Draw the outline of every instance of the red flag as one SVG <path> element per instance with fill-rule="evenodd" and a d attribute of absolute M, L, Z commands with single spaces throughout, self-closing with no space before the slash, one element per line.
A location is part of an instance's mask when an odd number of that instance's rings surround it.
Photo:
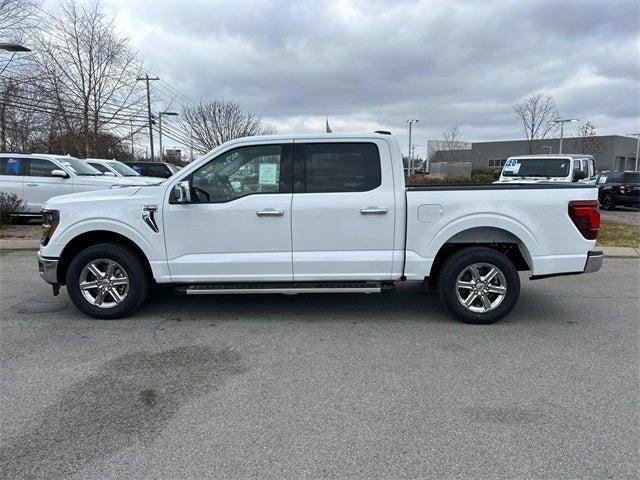
<path fill-rule="evenodd" d="M 332 131 L 329 125 L 328 120 L 328 115 L 326 118 L 326 133 L 332 133 Z"/>

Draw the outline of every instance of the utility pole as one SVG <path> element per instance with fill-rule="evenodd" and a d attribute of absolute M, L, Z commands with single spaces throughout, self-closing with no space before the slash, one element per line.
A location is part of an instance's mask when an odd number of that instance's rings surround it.
<path fill-rule="evenodd" d="M 406 121 L 409 125 L 409 134 L 408 155 L 408 174 L 410 177 L 413 173 L 412 166 L 412 155 L 411 151 L 412 143 L 412 124 L 420 121 L 417 119 L 413 119 L 409 120 Z"/>
<path fill-rule="evenodd" d="M 560 139 L 559 150 L 559 154 L 562 154 L 563 140 L 563 129 L 564 123 L 569 123 L 578 122 L 578 119 L 556 119 L 558 120 L 554 120 L 547 122 L 550 123 L 556 123 L 554 124 L 560 123 L 561 127 Z"/>
<path fill-rule="evenodd" d="M 137 80 L 146 82 L 147 99 L 148 109 L 148 123 L 150 140 L 150 144 L 151 160 L 154 161 L 154 152 L 153 133 L 153 129 L 152 127 L 153 123 L 151 110 L 150 93 L 150 86 L 149 82 L 159 80 L 159 77 L 149 77 L 148 73 L 143 77 L 138 77 Z"/>

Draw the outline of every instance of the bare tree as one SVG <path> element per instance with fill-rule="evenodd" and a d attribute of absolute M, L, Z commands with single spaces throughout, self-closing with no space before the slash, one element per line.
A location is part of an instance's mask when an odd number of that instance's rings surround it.
<path fill-rule="evenodd" d="M 582 126 L 578 128 L 578 136 L 581 137 L 581 153 L 589 154 L 595 157 L 602 153 L 605 147 L 604 143 L 597 137 L 596 128 L 591 122 L 587 121 Z"/>
<path fill-rule="evenodd" d="M 99 3 L 80 4 L 73 0 L 66 0 L 60 7 L 59 18 L 51 23 L 43 34 L 39 45 L 37 58 L 39 63 L 43 91 L 50 95 L 47 106 L 58 114 L 66 133 L 71 133 L 77 144 L 75 149 L 87 156 L 99 155 L 101 143 L 100 139 L 121 129 L 125 131 L 132 119 L 143 120 L 144 93 L 136 79 L 142 70 L 136 54 L 129 45 L 129 41 L 116 33 L 112 19 L 105 14 Z"/>
<path fill-rule="evenodd" d="M 447 162 L 453 162 L 460 161 L 465 157 L 461 154 L 460 150 L 464 149 L 464 143 L 458 126 L 453 126 L 443 132 L 444 147 L 442 150 L 442 159 Z"/>
<path fill-rule="evenodd" d="M 522 102 L 514 106 L 514 110 L 516 117 L 520 120 L 522 127 L 528 146 L 528 153 L 535 153 L 536 149 L 536 143 L 535 141 L 553 136 L 557 132 L 558 124 L 548 123 L 552 120 L 559 118 L 559 114 L 557 110 L 554 98 L 550 96 L 544 96 L 540 92 L 529 97 Z"/>
<path fill-rule="evenodd" d="M 275 128 L 263 125 L 259 118 L 250 113 L 244 111 L 236 102 L 229 100 L 208 100 L 185 108 L 182 113 L 183 124 L 186 130 L 191 130 L 194 141 L 194 149 L 201 152 L 206 152 L 225 142 L 236 138 L 248 136 L 271 134 L 275 133 Z"/>

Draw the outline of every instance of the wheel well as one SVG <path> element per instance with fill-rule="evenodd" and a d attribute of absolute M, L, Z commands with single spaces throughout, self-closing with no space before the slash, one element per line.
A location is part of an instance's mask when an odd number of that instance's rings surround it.
<path fill-rule="evenodd" d="M 70 241 L 65 247 L 60 257 L 58 265 L 57 276 L 61 284 L 65 285 L 67 271 L 70 263 L 77 254 L 86 248 L 95 245 L 105 243 L 116 243 L 128 248 L 141 260 L 147 271 L 148 278 L 152 279 L 153 277 L 148 259 L 144 253 L 136 243 L 123 235 L 110 231 L 97 230 L 84 233 L 79 235 Z"/>
<path fill-rule="evenodd" d="M 450 238 L 440 249 L 436 255 L 428 279 L 430 285 L 435 285 L 441 269 L 446 260 L 455 253 L 463 249 L 471 247 L 480 247 L 489 248 L 503 254 L 512 261 L 518 271 L 524 271 L 532 269 L 527 260 L 529 255 L 523 243 L 519 238 L 508 231 L 493 227 L 477 227 L 459 233 Z"/>

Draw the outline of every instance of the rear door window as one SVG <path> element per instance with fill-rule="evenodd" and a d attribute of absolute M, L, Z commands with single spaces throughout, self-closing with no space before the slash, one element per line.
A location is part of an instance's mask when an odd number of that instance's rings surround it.
<path fill-rule="evenodd" d="M 362 192 L 372 190 L 381 185 L 381 166 L 378 148 L 374 143 L 308 143 L 304 144 L 296 144 L 296 162 L 303 162 L 305 171 L 305 191 L 309 193 L 342 192 Z"/>
<path fill-rule="evenodd" d="M 27 175 L 30 176 L 45 177 L 49 177 L 53 176 L 51 172 L 56 169 L 60 170 L 60 168 L 54 163 L 48 160 L 42 159 L 38 159 L 32 158 L 29 162 L 29 166 Z"/>
<path fill-rule="evenodd" d="M 625 173 L 624 174 L 624 182 L 627 183 L 640 183 L 640 173 L 631 172 L 627 172 Z"/>
<path fill-rule="evenodd" d="M 5 158 L 0 158 L 0 175 L 17 176 L 24 175 L 24 168 L 25 160 L 21 158 Z"/>
<path fill-rule="evenodd" d="M 145 165 L 145 169 L 143 175 L 154 177 L 167 177 L 171 175 L 171 173 L 168 169 L 166 165 L 157 163 L 159 164 L 149 164 Z"/>

